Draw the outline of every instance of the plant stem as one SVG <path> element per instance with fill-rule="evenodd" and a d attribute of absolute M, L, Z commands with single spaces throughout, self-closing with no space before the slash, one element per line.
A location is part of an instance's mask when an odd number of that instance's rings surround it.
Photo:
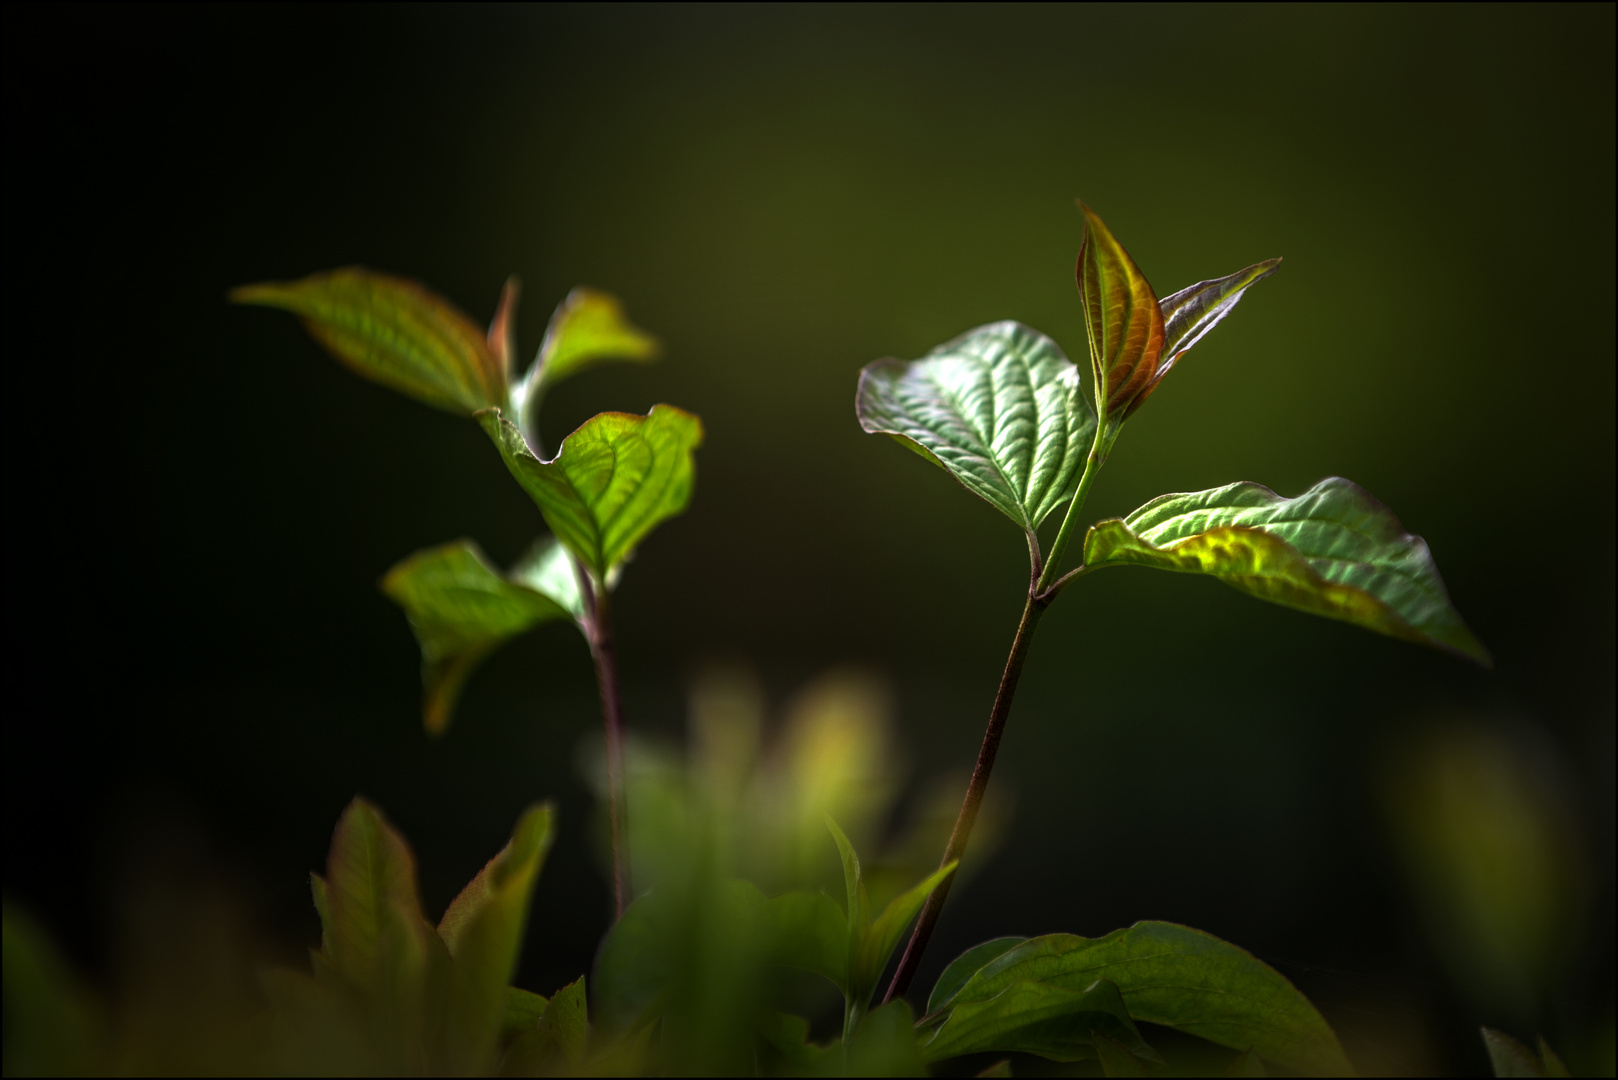
<path fill-rule="evenodd" d="M 580 574 L 586 586 L 586 600 L 591 612 L 589 640 L 597 674 L 607 747 L 607 769 L 615 910 L 616 916 L 621 917 L 633 896 L 627 838 L 627 806 L 624 749 L 615 649 L 611 630 L 609 601 L 605 584 L 592 588 L 587 574 Z"/>
<path fill-rule="evenodd" d="M 940 865 L 962 860 L 983 800 L 1032 637 L 1042 615 L 1061 590 L 1052 587 L 1065 548 L 1090 487 L 1106 454 L 1103 447 L 1105 419 L 1099 423 L 1085 467 L 1047 561 L 1041 567 L 1037 545 L 1030 540 L 1031 582 L 1025 606 L 1000 683 L 984 737 L 963 804 Z M 908 990 L 943 907 L 955 875 L 951 873 L 928 898 L 885 995 L 884 1003 L 903 997 Z M 1060 586 L 1085 572 L 1082 567 L 1059 580 Z"/>
<path fill-rule="evenodd" d="M 1037 598 L 1031 590 L 1004 670 L 985 735 L 960 813 L 945 850 L 941 865 L 961 860 L 980 809 L 1026 656 L 1036 627 L 1050 601 Z M 898 999 L 906 993 L 940 914 L 955 875 L 951 874 L 937 887 L 927 900 L 884 998 L 884 1003 Z"/>

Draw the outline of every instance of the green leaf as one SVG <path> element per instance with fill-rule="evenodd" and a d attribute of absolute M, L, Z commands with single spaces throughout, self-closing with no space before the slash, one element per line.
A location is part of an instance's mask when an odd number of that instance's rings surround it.
<path fill-rule="evenodd" d="M 868 1014 L 847 1046 L 846 1075 L 853 1077 L 894 1076 L 924 1077 L 928 1074 L 917 1048 L 913 1016 L 907 1003 L 901 999 L 881 1006 Z"/>
<path fill-rule="evenodd" d="M 1537 1048 L 1544 1067 L 1546 1076 L 1552 1078 L 1565 1078 L 1571 1075 L 1560 1057 L 1549 1045 L 1541 1035 L 1537 1040 Z"/>
<path fill-rule="evenodd" d="M 534 366 L 539 386 L 546 388 L 601 362 L 612 360 L 647 362 L 657 357 L 659 346 L 655 338 L 629 323 L 618 300 L 609 294 L 581 287 L 573 289 L 557 308 L 551 319 Z"/>
<path fill-rule="evenodd" d="M 1481 1031 L 1490 1059 L 1494 1075 L 1503 1078 L 1542 1078 L 1548 1076 L 1545 1067 L 1529 1048 L 1509 1035 L 1484 1026 Z"/>
<path fill-rule="evenodd" d="M 1003 1059 L 992 1064 L 974 1075 L 980 1078 L 1009 1078 L 1013 1076 L 1010 1059 Z"/>
<path fill-rule="evenodd" d="M 83 1076 L 99 1073 L 103 1067 L 98 1062 L 106 1037 L 93 1003 L 40 926 L 30 916 L 8 902 L 0 907 L 0 957 L 3 961 L 3 987 L 5 1014 L 4 1076 Z"/>
<path fill-rule="evenodd" d="M 496 409 L 477 414 L 516 480 L 534 499 L 552 532 L 603 582 L 659 523 L 685 510 L 694 482 L 693 452 L 702 440 L 702 426 L 698 417 L 668 405 L 657 405 L 645 417 L 622 413 L 601 413 L 584 423 L 564 440 L 554 460 L 544 462 L 532 455 L 520 431 Z"/>
<path fill-rule="evenodd" d="M 313 275 L 295 282 L 254 284 L 233 289 L 229 296 L 234 302 L 282 308 L 300 316 L 307 330 L 341 362 L 362 375 L 436 407 L 465 416 L 507 402 L 507 377 L 479 328 L 449 302 L 413 281 L 352 267 Z"/>
<path fill-rule="evenodd" d="M 858 855 L 848 837 L 830 816 L 826 814 L 825 821 L 838 848 L 844 873 L 847 898 L 847 911 L 848 939 L 851 943 L 859 940 L 872 921 Z"/>
<path fill-rule="evenodd" d="M 554 837 L 554 811 L 548 804 L 530 808 L 522 815 L 507 846 L 493 858 L 450 904 L 437 930 L 453 960 L 440 1033 L 439 1070 L 453 1075 L 480 1074 L 493 1064 L 502 1025 L 508 1012 L 508 985 L 515 971 L 534 884 Z"/>
<path fill-rule="evenodd" d="M 928 1000 L 927 1013 L 929 1017 L 947 1006 L 972 975 L 987 964 L 1028 939 L 1024 937 L 1006 936 L 983 943 L 968 950 L 951 962 L 938 979 Z"/>
<path fill-rule="evenodd" d="M 1093 525 L 1085 540 L 1085 566 L 1140 565 L 1181 572 L 1207 574 L 1260 599 L 1350 623 L 1388 635 L 1444 649 L 1488 666 L 1490 657 L 1454 609 L 1424 540 L 1407 532 L 1388 508 L 1349 480 L 1332 477 L 1290 500 L 1261 485 L 1243 482 L 1201 492 L 1160 496 L 1123 518 Z"/>
<path fill-rule="evenodd" d="M 665 953 L 670 934 L 670 918 L 661 892 L 653 891 L 637 897 L 610 928 L 597 953 L 592 978 L 596 998 L 596 1023 L 614 1035 L 636 1028 L 656 1010 L 671 974 Z"/>
<path fill-rule="evenodd" d="M 856 950 L 850 979 L 857 999 L 861 1004 L 867 1002 L 901 937 L 934 890 L 953 874 L 958 864 L 953 861 L 935 871 L 920 883 L 894 899 L 861 937 Z"/>
<path fill-rule="evenodd" d="M 1044 993 L 1054 988 L 1076 996 L 1095 991 L 1100 979 L 1116 983 L 1130 1019 L 1168 1026 L 1233 1049 L 1251 1049 L 1289 1069 L 1331 1075 L 1351 1075 L 1353 1070 L 1332 1031 L 1312 1005 L 1284 977 L 1239 948 L 1199 931 L 1163 922 L 1143 922 L 1095 940 L 1066 934 L 1033 938 L 980 968 L 955 997 L 949 1017 L 923 1052 L 930 1059 L 981 1049 L 1025 1049 L 999 1045 L 996 1029 L 1018 1021 L 1021 1001 L 1035 1020 L 1042 1009 L 1054 1018 L 1063 1014 Z M 1130 1046 L 1129 1039 L 1097 1026 L 1101 1032 Z M 1149 1056 L 1131 1045 L 1136 1056 Z"/>
<path fill-rule="evenodd" d="M 422 915 L 417 893 L 414 858 L 405 842 L 370 803 L 356 797 L 349 805 L 335 829 L 326 876 L 326 897 L 330 920 L 330 956 L 335 972 L 361 993 L 379 1047 L 394 1048 L 403 1061 L 419 1061 L 425 1054 L 423 1038 L 428 983 L 432 969 L 447 960 L 442 944 Z"/>
<path fill-rule="evenodd" d="M 545 997 L 516 987 L 508 986 L 505 990 L 505 1008 L 501 1024 L 501 1039 L 509 1041 L 534 1028 L 545 1012 L 548 1002 Z"/>
<path fill-rule="evenodd" d="M 911 363 L 889 359 L 869 364 L 862 370 L 855 407 L 864 431 L 887 435 L 943 468 L 970 491 L 986 500 L 1031 535 L 1048 514 L 1071 498 L 1094 438 L 1095 415 L 1080 391 L 1079 372 L 1052 340 L 1020 323 L 1007 321 L 976 328 Z"/>
<path fill-rule="evenodd" d="M 1037 979 L 1015 978 L 994 981 L 997 990 L 985 997 L 980 992 L 984 983 L 970 981 L 957 996 L 932 1040 L 923 1045 L 922 1054 L 929 1061 L 984 1051 L 1027 1052 L 1060 1061 L 1088 1060 L 1097 1056 L 1093 1035 L 1102 1032 L 1141 1057 L 1159 1060 L 1136 1028 L 1116 983 L 1098 978 L 1081 990 Z"/>
<path fill-rule="evenodd" d="M 582 977 L 554 994 L 542 1014 L 531 1028 L 516 1038 L 502 1060 L 499 1074 L 505 1076 L 578 1075 L 589 1037 L 584 979 Z"/>
<path fill-rule="evenodd" d="M 1222 1075 L 1226 1077 L 1266 1077 L 1268 1074 L 1263 1065 L 1262 1060 L 1250 1047 L 1238 1055 L 1226 1069 Z"/>
<path fill-rule="evenodd" d="M 1085 231 L 1077 262 L 1076 273 L 1084 314 L 1096 389 L 1097 410 L 1112 420 L 1126 417 L 1136 399 L 1153 379 L 1164 343 L 1164 315 L 1149 283 L 1126 251 L 1095 212 L 1080 201 L 1079 205 L 1085 219 Z"/>
<path fill-rule="evenodd" d="M 318 873 L 310 873 L 312 899 L 321 923 L 322 933 L 322 942 L 321 951 L 329 959 L 331 955 L 332 922 L 330 912 L 327 883 Z"/>
<path fill-rule="evenodd" d="M 1140 407 L 1183 355 L 1227 315 L 1232 311 L 1250 286 L 1274 273 L 1283 260 L 1274 258 L 1253 265 L 1225 277 L 1199 282 L 1160 301 L 1160 309 L 1164 318 L 1164 340 L 1155 371 L 1130 404 L 1126 416 Z"/>
<path fill-rule="evenodd" d="M 1123 1044 L 1096 1031 L 1092 1036 L 1096 1053 L 1106 1077 L 1147 1077 L 1149 1073 L 1146 1063 L 1134 1054 Z"/>
<path fill-rule="evenodd" d="M 845 914 L 832 899 L 821 893 L 792 892 L 768 900 L 764 906 L 765 918 L 773 939 L 772 958 L 774 963 L 813 972 L 825 976 L 847 995 L 849 982 L 849 928 Z"/>
<path fill-rule="evenodd" d="M 382 591 L 403 608 L 422 652 L 423 706 L 424 723 L 430 734 L 442 734 L 447 728 L 462 687 L 473 670 L 498 644 L 537 625 L 560 618 L 582 619 L 582 602 L 568 553 L 552 537 L 540 540 L 508 577 L 498 573 L 473 541 L 463 539 L 420 551 L 394 565 L 381 581 Z"/>

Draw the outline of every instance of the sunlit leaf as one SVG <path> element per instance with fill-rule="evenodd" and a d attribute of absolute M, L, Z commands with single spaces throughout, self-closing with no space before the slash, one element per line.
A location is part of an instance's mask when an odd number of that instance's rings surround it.
<path fill-rule="evenodd" d="M 1026 941 L 1026 937 L 1008 936 L 991 940 L 966 951 L 948 965 L 935 984 L 927 1005 L 927 1015 L 930 1016 L 947 1006 L 972 975 L 993 960 Z"/>
<path fill-rule="evenodd" d="M 371 804 L 356 797 L 348 806 L 335 829 L 326 876 L 326 897 L 330 920 L 330 954 L 334 970 L 361 993 L 379 1046 L 396 1050 L 403 1060 L 418 1060 L 426 1054 L 423 1040 L 427 986 L 431 968 L 448 960 L 442 944 L 422 915 L 417 890 L 414 858 L 408 846 Z"/>
<path fill-rule="evenodd" d="M 382 590 L 404 609 L 422 652 L 425 728 L 438 735 L 447 728 L 460 692 L 468 676 L 496 645 L 541 623 L 561 618 L 582 619 L 583 605 L 568 553 L 552 538 L 545 538 L 507 575 L 499 574 L 472 541 L 463 539 L 415 553 L 394 566 L 382 580 Z"/>
<path fill-rule="evenodd" d="M 1389 509 L 1351 481 L 1333 477 L 1322 481 L 1297 498 L 1285 499 L 1262 485 L 1244 482 L 1202 492 L 1160 496 L 1122 519 L 1102 521 L 1090 529 L 1085 542 L 1085 566 L 1138 565 L 1211 576 L 1261 599 L 1351 623 L 1384 634 L 1442 648 L 1487 665 L 1490 657 L 1454 609 L 1424 540 L 1407 532 Z"/>
<path fill-rule="evenodd" d="M 1136 396 L 1143 391 L 1156 372 L 1164 340 L 1164 317 L 1150 284 L 1098 215 L 1081 202 L 1086 228 L 1075 268 L 1089 342 L 1098 409 L 1111 418 L 1125 413 Z"/>
<path fill-rule="evenodd" d="M 777 964 L 821 974 L 846 993 L 849 982 L 849 928 L 845 913 L 833 900 L 822 893 L 794 892 L 767 900 L 764 910 L 773 940 L 772 959 Z"/>
<path fill-rule="evenodd" d="M 881 360 L 863 368 L 855 403 L 863 430 L 887 435 L 943 468 L 970 491 L 985 499 L 1026 531 L 1032 533 L 1050 512 L 1070 499 L 1094 438 L 1094 412 L 1079 390 L 1079 371 L 1049 338 L 1017 322 L 1005 321 L 973 329 L 916 361 Z"/>
<path fill-rule="evenodd" d="M 478 326 L 447 301 L 415 282 L 358 268 L 345 268 L 283 283 L 263 283 L 239 287 L 229 294 L 234 302 L 283 308 L 300 316 L 309 332 L 344 364 L 360 374 L 431 405 L 463 415 L 506 403 L 507 377 Z"/>
<path fill-rule="evenodd" d="M 1164 320 L 1164 343 L 1154 372 L 1128 406 L 1126 417 L 1140 407 L 1179 359 L 1233 309 L 1250 286 L 1274 273 L 1282 260 L 1276 257 L 1221 278 L 1199 282 L 1159 301 Z"/>
<path fill-rule="evenodd" d="M 953 861 L 935 871 L 920 883 L 893 900 L 873 922 L 861 938 L 855 952 L 850 979 L 856 998 L 862 1003 L 868 999 L 902 936 L 930 896 L 956 869 L 957 863 Z"/>
<path fill-rule="evenodd" d="M 584 423 L 564 440 L 556 457 L 544 462 L 533 455 L 519 430 L 495 409 L 480 413 L 478 417 L 517 480 L 535 501 L 552 531 L 600 580 L 604 580 L 658 524 L 686 509 L 694 482 L 693 452 L 702 441 L 702 426 L 698 417 L 668 405 L 657 405 L 646 417 L 622 413 L 601 413 Z"/>
<path fill-rule="evenodd" d="M 34 918 L 7 902 L 0 910 L 0 929 L 3 933 L 3 987 L 5 1014 L 4 1067 L 5 1076 L 85 1076 L 100 1071 L 97 1060 L 105 1044 L 104 1026 L 91 999 Z"/>
<path fill-rule="evenodd" d="M 554 838 L 553 808 L 543 805 L 528 809 L 519 820 L 510 841 L 454 899 L 437 928 L 453 960 L 440 1031 L 438 1067 L 448 1074 L 463 1075 L 485 1071 L 492 1065 L 501 1029 L 508 1007 L 508 986 L 516 967 L 534 883 Z"/>
<path fill-rule="evenodd" d="M 547 388 L 598 363 L 611 360 L 648 362 L 657 356 L 659 348 L 655 338 L 629 323 L 618 300 L 609 294 L 581 287 L 573 289 L 558 307 L 550 320 L 535 366 L 540 384 Z"/>
<path fill-rule="evenodd" d="M 1116 984 L 1106 979 L 1092 977 L 1088 985 L 1078 989 L 1033 976 L 994 980 L 995 991 L 984 994 L 989 978 L 971 979 L 954 1000 L 935 1036 L 921 1047 L 923 1055 L 929 1061 L 984 1051 L 1026 1052 L 1061 1061 L 1089 1060 L 1097 1056 L 1093 1035 L 1103 1033 L 1143 1058 L 1159 1060 L 1137 1030 Z"/>
<path fill-rule="evenodd" d="M 1025 1000 L 1031 1017 L 1047 1009 L 1053 1018 L 1063 1015 L 1045 992 L 1058 989 L 1080 997 L 1104 980 L 1116 984 L 1130 1019 L 1171 1027 L 1233 1049 L 1249 1049 L 1286 1068 L 1328 1075 L 1352 1075 L 1352 1069 L 1335 1036 L 1313 1005 L 1278 973 L 1239 948 L 1199 931 L 1163 922 L 1144 922 L 1096 939 L 1061 934 L 1034 938 L 990 961 L 958 993 L 936 1037 L 922 1050 L 929 1059 L 993 1047 L 994 1029 L 1018 1019 L 1018 1003 Z M 1138 1057 L 1150 1058 L 1115 1031 L 1093 1028 L 1123 1043 Z M 976 1026 L 983 1025 L 990 1035 L 978 1036 Z"/>

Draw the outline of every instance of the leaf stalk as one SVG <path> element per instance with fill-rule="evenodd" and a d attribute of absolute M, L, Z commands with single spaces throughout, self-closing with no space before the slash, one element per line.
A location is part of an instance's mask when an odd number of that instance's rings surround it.
<path fill-rule="evenodd" d="M 587 635 L 596 669 L 606 738 L 609 815 L 612 855 L 615 916 L 621 918 L 633 895 L 627 835 L 627 805 L 625 755 L 615 645 L 611 627 L 608 590 L 580 567 L 578 574 L 589 614 Z"/>

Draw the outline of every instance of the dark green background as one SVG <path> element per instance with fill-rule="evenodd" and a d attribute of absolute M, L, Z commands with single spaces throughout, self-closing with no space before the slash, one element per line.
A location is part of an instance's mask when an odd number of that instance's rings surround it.
<path fill-rule="evenodd" d="M 107 894 L 151 821 L 183 821 L 258 890 L 268 925 L 291 940 L 314 934 L 303 874 L 322 863 L 334 817 L 356 791 L 375 799 L 416 844 L 433 913 L 500 843 L 524 803 L 549 794 L 562 803 L 564 836 L 540 889 L 523 981 L 544 992 L 587 967 L 609 900 L 585 839 L 589 804 L 573 760 L 598 723 L 588 656 L 576 633 L 554 625 L 499 652 L 470 686 L 455 729 L 437 744 L 420 732 L 416 646 L 375 580 L 414 548 L 468 534 L 509 562 L 542 526 L 476 427 L 358 380 L 332 362 L 283 314 L 225 306 L 228 286 L 357 262 L 423 279 L 484 320 L 508 272 L 524 278 L 519 349 L 531 356 L 552 305 L 576 282 L 611 290 L 667 345 L 658 367 L 601 369 L 555 392 L 543 423 L 553 441 L 595 411 L 674 402 L 704 417 L 693 507 L 645 545 L 617 595 L 630 725 L 677 735 L 689 676 L 714 659 L 755 665 L 778 700 L 828 667 L 856 664 L 892 678 L 913 777 L 969 767 L 1020 606 L 1026 555 L 1014 527 L 915 457 L 860 432 L 851 409 L 858 367 L 883 355 L 909 357 L 986 320 L 1025 320 L 1082 357 L 1083 323 L 1072 280 L 1080 194 L 1103 215 L 1161 293 L 1278 254 L 1286 264 L 1186 361 L 1133 421 L 1091 496 L 1091 517 L 1125 512 L 1154 495 L 1251 478 L 1290 495 L 1331 473 L 1360 481 L 1429 541 L 1458 606 L 1499 660 L 1495 671 L 1255 602 L 1208 582 L 1131 570 L 1086 579 L 1041 626 L 995 779 L 1015 800 L 1014 829 L 988 873 L 953 898 L 922 980 L 962 946 L 999 933 L 1102 932 L 1146 916 L 1187 922 L 1244 944 L 1301 982 L 1342 1029 L 1421 1026 L 1446 1069 L 1476 1067 L 1475 1023 L 1433 965 L 1375 803 L 1378 756 L 1438 712 L 1539 730 L 1567 764 L 1596 886 L 1588 959 L 1547 1032 L 1612 1016 L 1614 482 L 1613 7 L 1167 7 L 4 9 L 5 890 L 43 914 L 86 967 L 107 962 Z"/>

